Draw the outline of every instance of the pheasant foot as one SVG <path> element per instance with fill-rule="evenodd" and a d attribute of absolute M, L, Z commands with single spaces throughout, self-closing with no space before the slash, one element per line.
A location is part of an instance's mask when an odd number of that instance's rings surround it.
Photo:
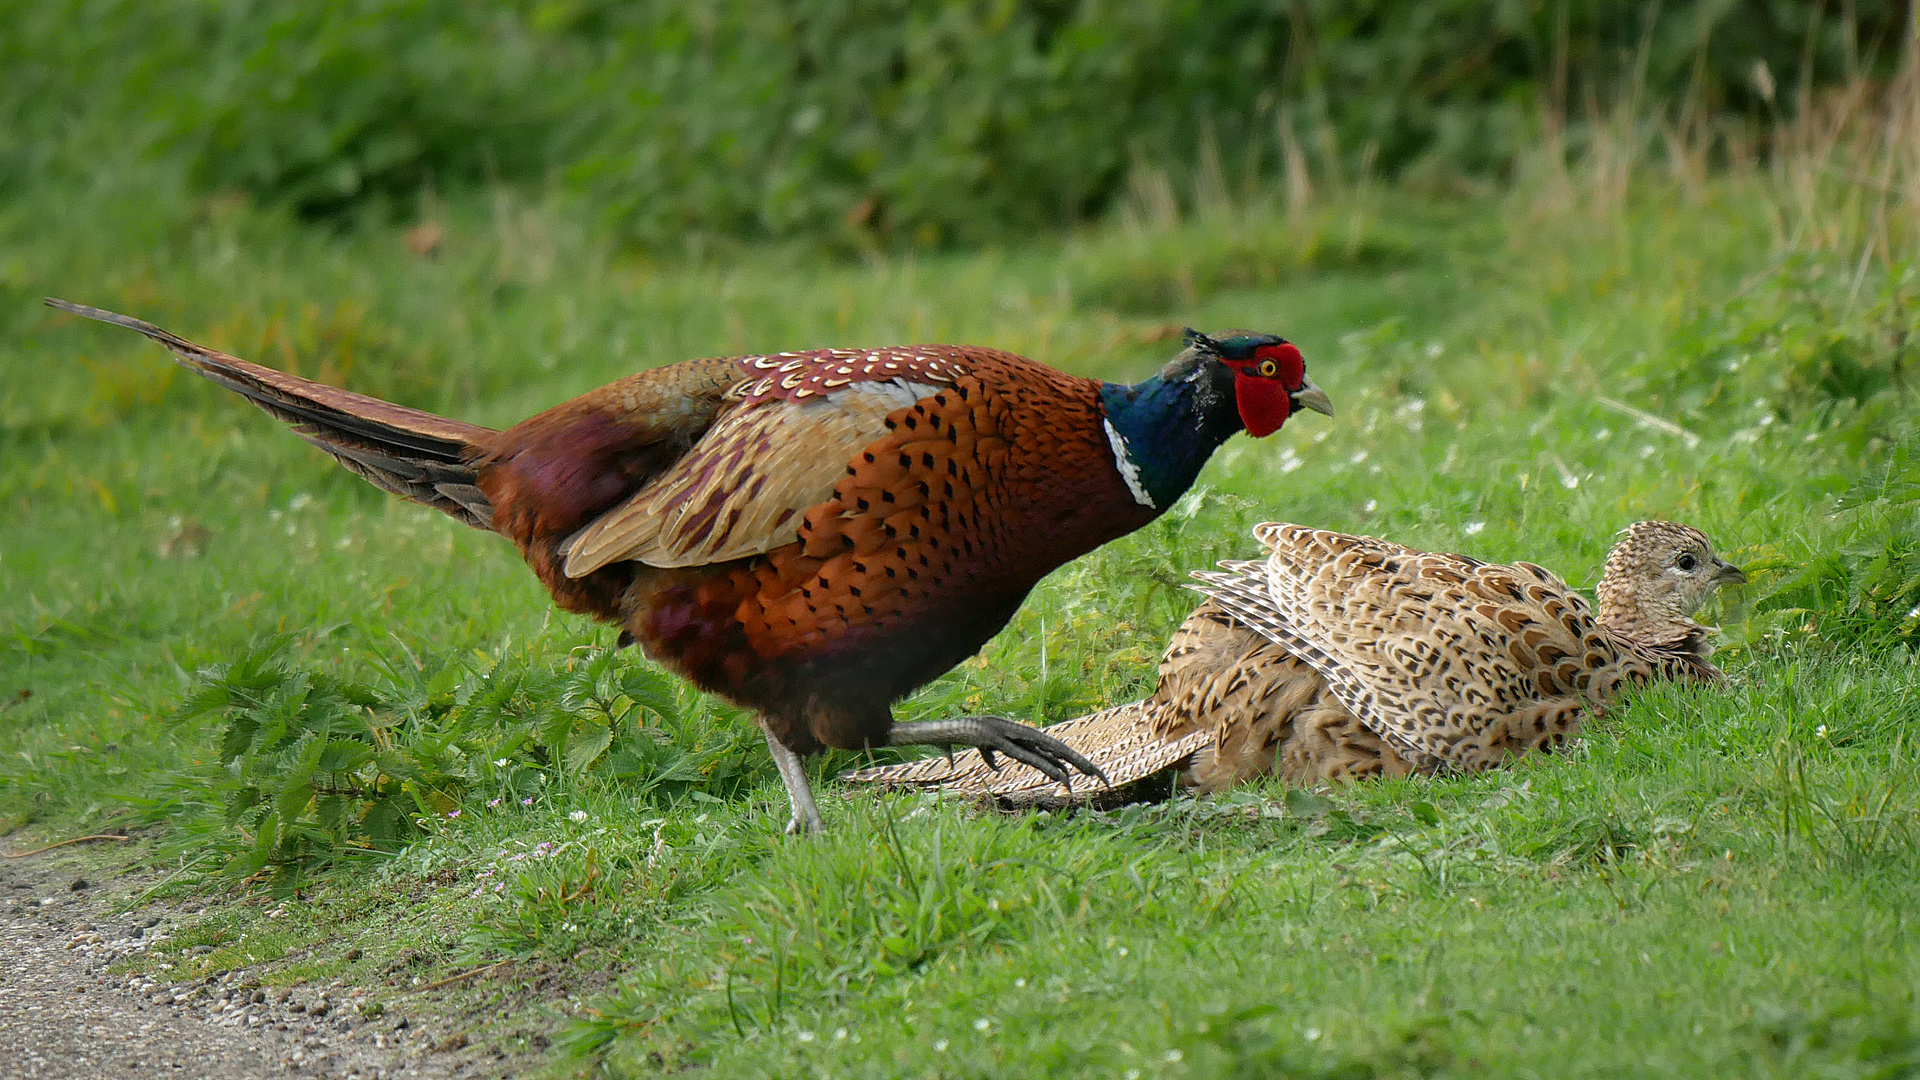
<path fill-rule="evenodd" d="M 989 767 L 998 769 L 993 754 L 1000 753 L 1029 766 L 1061 784 L 1071 788 L 1069 767 L 1110 786 L 1108 779 L 1101 770 L 1069 746 L 1031 726 L 998 716 L 980 716 L 893 724 L 888 745 L 936 745 L 950 748 L 955 744 L 975 747 Z"/>
<path fill-rule="evenodd" d="M 793 814 L 785 831 L 790 835 L 804 832 L 812 836 L 824 833 L 824 823 L 814 799 L 806 772 L 799 756 L 768 732 L 766 736 L 768 746 L 788 793 Z"/>

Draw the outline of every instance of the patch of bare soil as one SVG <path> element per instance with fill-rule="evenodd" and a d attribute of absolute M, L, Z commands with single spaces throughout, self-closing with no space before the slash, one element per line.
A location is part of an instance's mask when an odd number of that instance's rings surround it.
<path fill-rule="evenodd" d="M 470 1034 L 474 1019 L 435 1013 L 433 1000 L 420 1000 L 403 1011 L 369 1006 L 365 989 L 342 983 L 271 988 L 262 985 L 259 971 L 241 969 L 176 983 L 147 974 L 108 974 L 115 962 L 144 952 L 201 911 L 200 903 L 128 905 L 152 879 L 146 871 L 117 871 L 73 847 L 0 861 L 0 1060 L 2 1073 L 27 1078 L 206 1078 L 210 1080 L 295 1076 L 339 1078 L 476 1078 L 518 1076 L 538 1062 L 492 1049 Z M 17 834 L 2 846 L 12 851 L 24 846 Z"/>

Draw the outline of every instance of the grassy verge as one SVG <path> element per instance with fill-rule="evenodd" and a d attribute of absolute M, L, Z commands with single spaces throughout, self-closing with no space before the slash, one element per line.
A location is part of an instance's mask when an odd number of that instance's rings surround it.
<path fill-rule="evenodd" d="M 444 233 L 432 251 L 382 227 L 327 234 L 229 202 L 48 193 L 0 208 L 0 501 L 0 815 L 43 833 L 151 821 L 177 888 L 225 898 L 157 960 L 184 974 L 267 964 L 276 980 L 345 976 L 388 1003 L 453 975 L 514 962 L 434 992 L 498 1038 L 562 1038 L 554 1070 L 641 1074 L 696 1065 L 724 1075 L 1301 1075 L 1554 1074 L 1889 1075 L 1920 1061 L 1912 928 L 1917 847 L 1912 645 L 1920 631 L 1920 485 L 1907 387 L 1917 303 L 1910 117 L 1868 125 L 1858 108 L 1784 146 L 1775 164 L 1717 174 L 1547 160 L 1512 192 L 1430 203 L 1401 190 L 1323 190 L 1319 202 L 1212 207 L 1184 220 L 1151 209 L 1089 234 L 979 255 L 827 266 L 774 250 L 662 265 L 621 256 L 564 213 L 511 197 L 421 209 Z M 215 389 L 179 377 L 148 344 L 37 309 L 48 293 L 138 313 L 221 348 L 425 407 L 499 424 L 638 367 L 699 355 L 856 342 L 959 340 L 996 344 L 1089 374 L 1136 378 L 1165 358 L 1179 325 L 1272 327 L 1299 341 L 1341 415 L 1227 447 L 1174 514 L 1054 574 L 984 653 L 902 704 L 907 719 L 982 708 L 1051 720 L 1142 692 L 1167 634 L 1191 605 L 1183 572 L 1246 550 L 1252 521 L 1292 519 L 1499 559 L 1526 557 L 1589 583 L 1615 528 L 1654 515 L 1698 524 L 1759 580 L 1726 606 L 1728 689 L 1658 689 L 1613 712 L 1576 754 L 1485 777 L 1409 780 L 1318 794 L 1257 787 L 1220 800 L 1070 817 L 995 817 L 917 797 L 826 799 L 832 834 L 816 844 L 786 841 L 779 785 L 740 716 L 607 649 L 612 633 L 554 612 L 503 544 L 377 494 Z M 566 975 L 545 998 L 527 991 L 541 967 Z"/>

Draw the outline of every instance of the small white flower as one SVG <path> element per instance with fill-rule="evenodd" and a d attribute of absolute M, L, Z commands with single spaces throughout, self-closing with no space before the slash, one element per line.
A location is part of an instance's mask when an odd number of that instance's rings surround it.
<path fill-rule="evenodd" d="M 1482 521 L 1473 521 L 1465 524 L 1462 529 L 1463 535 L 1468 536 L 1476 535 L 1483 531 L 1486 526 L 1486 522 Z"/>
<path fill-rule="evenodd" d="M 1823 723 L 1818 726 L 1815 733 L 1816 737 L 1822 739 L 1827 739 L 1829 730 L 1827 725 Z"/>
<path fill-rule="evenodd" d="M 835 1030 L 835 1037 L 836 1041 L 842 1041 L 848 1038 L 849 1033 L 847 1028 L 842 1027 Z"/>
<path fill-rule="evenodd" d="M 1310 1027 L 1305 1029 L 1303 1033 L 1304 1037 L 1309 1041 L 1316 1041 L 1321 1038 L 1322 1033 L 1319 1029 Z"/>
<path fill-rule="evenodd" d="M 983 1032 L 987 1031 L 991 1026 L 991 1020 L 987 1018 L 983 1017 L 977 1019 L 973 1022 L 973 1026 L 976 1031 Z"/>
<path fill-rule="evenodd" d="M 1117 951 L 1119 956 L 1124 957 L 1129 956 L 1129 949 L 1123 945 Z"/>
<path fill-rule="evenodd" d="M 1164 1056 L 1165 1060 L 1170 1063 L 1177 1063 L 1183 1060 L 1184 1056 L 1183 1052 L 1179 1048 L 1167 1050 Z"/>
<path fill-rule="evenodd" d="M 1349 463 L 1355 465 L 1363 463 L 1369 455 L 1368 450 L 1360 450 L 1350 457 Z"/>
<path fill-rule="evenodd" d="M 580 823 L 584 822 L 588 819 L 589 815 L 585 810 L 575 810 L 568 815 L 569 820 L 576 823 Z"/>
<path fill-rule="evenodd" d="M 947 1050 L 949 1043 L 948 1039 L 942 1038 L 935 1041 L 933 1045 L 934 1050 L 939 1053 L 943 1053 Z"/>
<path fill-rule="evenodd" d="M 815 1040 L 816 1037 L 814 1032 L 807 1030 L 803 1030 L 797 1033 L 798 1040 L 803 1043 L 809 1043 Z"/>
<path fill-rule="evenodd" d="M 505 768 L 509 763 L 509 759 L 503 758 L 494 760 L 493 763 L 496 767 Z"/>
<path fill-rule="evenodd" d="M 1364 505 L 1364 512 L 1369 513 L 1375 512 L 1378 508 L 1378 501 L 1371 499 Z"/>
<path fill-rule="evenodd" d="M 1015 980 L 1014 984 L 1016 988 L 1023 988 L 1027 985 L 1027 981 L 1023 976 Z"/>

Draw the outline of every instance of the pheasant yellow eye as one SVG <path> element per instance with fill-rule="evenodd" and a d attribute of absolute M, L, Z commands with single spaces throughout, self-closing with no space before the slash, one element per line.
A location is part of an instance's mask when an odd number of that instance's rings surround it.
<path fill-rule="evenodd" d="M 1271 359 L 1266 359 L 1260 365 L 1258 371 L 1261 376 L 1270 378 L 1276 376 L 1278 372 L 1278 367 L 1276 362 Z"/>

